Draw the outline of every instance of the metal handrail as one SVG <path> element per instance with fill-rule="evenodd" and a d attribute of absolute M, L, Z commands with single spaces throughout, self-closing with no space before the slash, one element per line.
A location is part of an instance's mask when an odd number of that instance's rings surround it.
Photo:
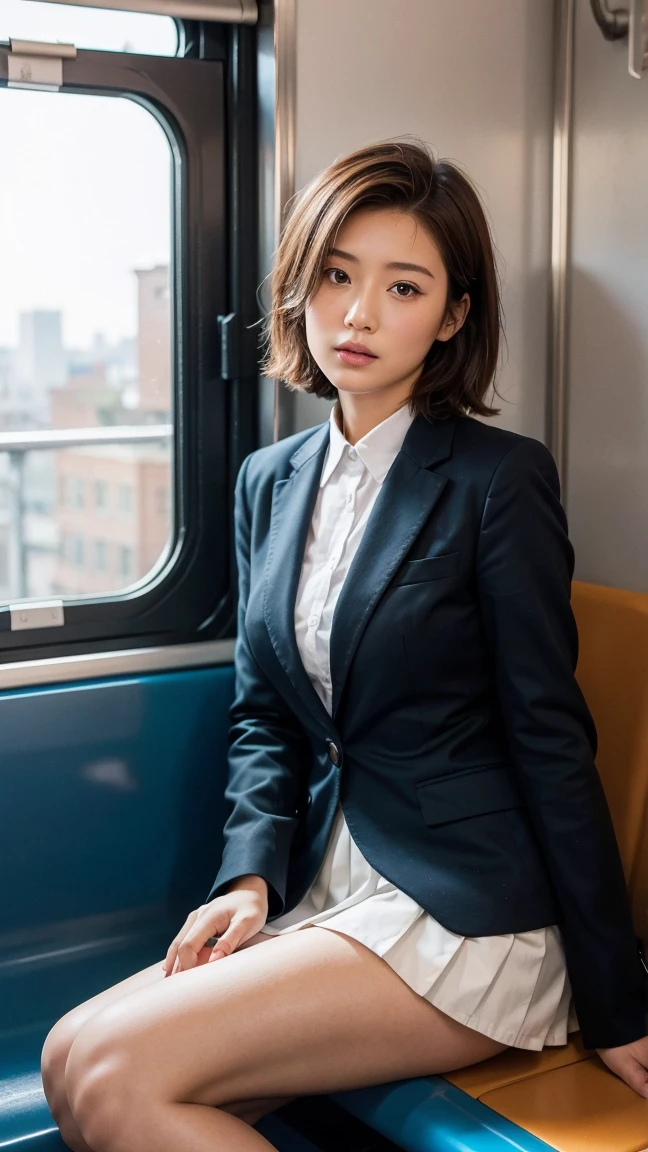
<path fill-rule="evenodd" d="M 49 0 L 50 3 L 68 3 L 94 8 L 104 8 L 122 11 L 132 11 L 181 19 L 202 20 L 229 23 L 256 24 L 258 19 L 257 0 L 200 0 Z"/>
<path fill-rule="evenodd" d="M 0 452 L 10 452 L 23 453 L 36 450 L 54 450 L 73 447 L 98 446 L 117 444 L 134 444 L 161 441 L 173 437 L 173 425 L 168 424 L 143 426 L 103 426 L 94 428 L 43 430 L 28 432 L 0 432 Z"/>

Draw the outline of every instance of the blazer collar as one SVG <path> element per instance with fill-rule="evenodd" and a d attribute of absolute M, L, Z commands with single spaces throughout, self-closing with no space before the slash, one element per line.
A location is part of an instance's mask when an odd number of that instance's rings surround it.
<path fill-rule="evenodd" d="M 381 487 L 335 607 L 330 643 L 333 722 L 339 705 L 349 668 L 364 630 L 381 595 L 432 512 L 448 480 L 430 469 L 450 456 L 458 418 L 430 421 L 418 413 L 411 425 Z M 305 706 L 319 724 L 330 726 L 331 720 L 303 665 L 297 645 L 294 626 L 295 601 L 305 546 L 329 441 L 329 420 L 318 426 L 291 456 L 292 475 L 274 483 L 268 554 L 264 576 L 264 618 L 276 655 Z"/>
<path fill-rule="evenodd" d="M 440 420 L 428 420 L 418 413 L 407 431 L 400 450 L 421 467 L 426 468 L 441 462 L 451 456 L 453 439 L 457 423 L 457 417 Z M 322 462 L 329 443 L 329 420 L 315 428 L 312 435 L 303 442 L 290 458 L 290 464 L 297 471 L 317 453 L 321 453 Z"/>
<path fill-rule="evenodd" d="M 357 441 L 354 446 L 358 456 L 376 483 L 382 484 L 414 418 L 411 414 L 407 404 L 385 419 Z M 339 407 L 337 402 L 332 408 L 329 418 L 329 443 L 320 481 L 320 487 L 324 486 L 332 475 L 349 445 L 339 428 L 337 418 Z"/>

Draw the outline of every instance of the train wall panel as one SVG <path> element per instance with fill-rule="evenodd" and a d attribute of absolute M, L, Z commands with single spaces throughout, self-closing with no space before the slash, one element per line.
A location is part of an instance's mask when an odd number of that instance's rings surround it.
<path fill-rule="evenodd" d="M 571 535 L 576 551 L 576 576 L 581 580 L 643 592 L 648 591 L 648 79 L 638 81 L 627 74 L 627 41 L 606 42 L 592 19 L 589 0 L 577 0 L 574 108 L 572 279 L 570 303 L 569 445 L 567 507 Z"/>
<path fill-rule="evenodd" d="M 494 422 L 544 441 L 547 361 L 547 330 L 552 118 L 552 4 L 526 0 L 400 0 L 397 6 L 390 0 L 297 0 L 297 80 L 296 185 L 298 189 L 338 155 L 376 140 L 411 133 L 433 145 L 438 155 L 460 161 L 479 187 L 493 227 L 502 277 L 508 346 L 499 378 L 502 413 Z M 295 404 L 295 431 L 327 419 L 331 404 L 300 393 Z"/>

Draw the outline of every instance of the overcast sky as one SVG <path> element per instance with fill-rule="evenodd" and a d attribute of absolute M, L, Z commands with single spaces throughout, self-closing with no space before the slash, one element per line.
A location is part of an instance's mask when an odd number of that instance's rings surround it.
<path fill-rule="evenodd" d="M 0 346 L 17 344 L 18 312 L 41 308 L 62 310 L 65 345 L 87 347 L 99 331 L 111 340 L 136 334 L 136 280 L 132 270 L 170 261 L 171 152 L 163 130 L 146 110 L 128 99 L 0 89 L 0 138 L 2 142 L 2 177 L 0 181 L 0 227 L 2 231 L 0 290 Z M 171 20 L 125 13 L 87 10 L 25 0 L 2 0 L 0 7 L 0 40 L 15 38 L 68 41 L 81 46 L 120 50 L 126 40 L 136 49 L 171 54 L 175 31 Z"/>

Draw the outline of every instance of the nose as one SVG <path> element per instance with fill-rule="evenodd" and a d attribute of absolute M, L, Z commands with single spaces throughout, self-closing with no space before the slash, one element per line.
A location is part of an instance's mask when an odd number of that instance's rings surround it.
<path fill-rule="evenodd" d="M 358 289 L 353 301 L 349 307 L 345 317 L 345 325 L 350 328 L 368 330 L 374 330 L 376 326 L 376 305 L 369 290 Z"/>

